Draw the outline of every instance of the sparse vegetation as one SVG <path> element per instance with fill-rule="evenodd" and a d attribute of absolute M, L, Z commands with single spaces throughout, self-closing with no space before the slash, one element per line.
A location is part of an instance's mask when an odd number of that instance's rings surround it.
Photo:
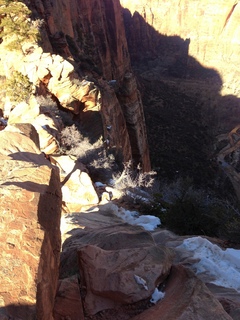
<path fill-rule="evenodd" d="M 5 88 L 5 92 L 12 102 L 14 102 L 18 103 L 23 101 L 27 101 L 32 93 L 33 88 L 33 84 L 30 81 L 28 77 L 23 75 L 21 72 L 15 71 L 14 71 L 11 76 L 11 77 L 6 80 Z"/>
<path fill-rule="evenodd" d="M 112 171 L 114 164 L 115 159 L 112 154 L 107 155 L 107 153 L 103 145 L 102 138 L 92 144 L 86 136 L 82 132 L 76 124 L 73 124 L 64 128 L 61 133 L 61 152 L 65 154 L 73 155 L 80 159 L 87 167 L 91 176 L 94 181 L 100 180 L 101 181 L 106 181 L 112 177 Z"/>
<path fill-rule="evenodd" d="M 153 186 L 154 181 L 156 173 L 156 172 L 153 171 L 149 172 L 144 172 L 142 171 L 140 166 L 135 170 L 133 170 L 133 166 L 131 161 L 130 161 L 126 163 L 125 162 L 123 171 L 114 176 L 114 182 L 115 187 L 123 191 L 131 189 L 132 190 L 141 188 L 147 190 Z"/>
<path fill-rule="evenodd" d="M 163 225 L 178 234 L 183 235 L 205 235 L 228 239 L 234 242 L 239 242 L 240 238 L 239 232 L 240 228 L 240 212 L 237 206 L 224 199 L 220 199 L 214 195 L 202 189 L 197 189 L 193 187 L 192 181 L 189 177 L 185 179 L 179 179 L 171 183 L 162 185 L 158 193 L 154 194 L 154 201 L 149 205 L 145 206 L 145 211 L 159 217 Z"/>
<path fill-rule="evenodd" d="M 82 135 L 74 123 L 72 126 L 65 127 L 62 131 L 61 134 L 61 144 L 62 152 L 66 154 L 70 154 L 75 156 L 79 158 L 85 157 L 87 153 L 93 146 L 90 144 L 88 139 Z"/>

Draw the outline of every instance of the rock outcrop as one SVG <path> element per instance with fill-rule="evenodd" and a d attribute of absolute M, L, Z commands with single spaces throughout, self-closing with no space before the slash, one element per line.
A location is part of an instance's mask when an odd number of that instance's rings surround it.
<path fill-rule="evenodd" d="M 167 320 L 171 319 L 178 320 L 182 320 L 186 319 L 193 320 L 214 320 L 212 319 L 230 320 L 231 318 L 225 311 L 217 299 L 213 297 L 207 287 L 190 271 L 181 266 L 172 266 L 171 273 L 166 283 L 165 291 L 165 295 L 162 301 L 136 317 L 132 318 L 134 320 Z"/>
<path fill-rule="evenodd" d="M 125 243 L 126 249 L 116 250 L 104 250 L 92 245 L 85 246 L 78 251 L 79 263 L 80 272 L 82 276 L 82 280 L 81 285 L 87 288 L 86 296 L 84 299 L 84 309 L 86 314 L 90 316 L 104 310 L 116 308 L 125 304 L 132 304 L 144 299 L 150 298 L 156 287 L 165 279 L 169 272 L 172 264 L 172 257 L 169 250 L 156 246 L 142 247 L 127 249 L 127 244 Z"/>
<path fill-rule="evenodd" d="M 1 283 L 0 298 L 1 303 L 0 316 L 23 320 L 38 319 L 53 319 L 52 314 L 55 295 L 57 287 L 59 260 L 61 245 L 60 225 L 61 203 L 61 189 L 58 169 L 50 164 L 31 139 L 22 133 L 2 130 L 0 134 L 1 164 L 0 187 L 0 204 L 1 238 L 0 245 L 1 251 L 0 274 Z"/>
<path fill-rule="evenodd" d="M 211 320 L 216 318 L 224 320 L 237 319 L 239 295 L 230 295 L 230 291 L 225 291 L 226 301 L 222 292 L 222 296 L 215 286 L 215 294 L 213 289 L 207 287 L 202 280 L 195 276 L 193 272 L 178 263 L 184 259 L 184 255 L 174 249 L 183 242 L 184 237 L 179 237 L 166 230 L 157 230 L 151 234 L 140 227 L 131 226 L 123 222 L 113 214 L 114 206 L 108 204 L 77 214 L 68 215 L 62 218 L 62 230 L 64 242 L 61 260 L 59 290 L 55 305 L 56 319 L 61 319 L 60 316 L 69 316 L 78 310 L 79 319 L 91 319 L 98 320 L 102 318 L 107 320 L 116 319 L 167 319 L 192 319 Z M 155 303 L 151 302 L 151 296 L 156 287 L 163 295 L 161 300 Z M 71 306 L 71 311 L 67 306 L 64 310 L 61 305 L 68 302 Z M 191 264 L 191 256 L 187 265 Z M 80 318 L 83 313 L 85 318 Z M 66 290 L 67 283 L 69 286 Z"/>
<path fill-rule="evenodd" d="M 9 112 L 8 117 L 8 125 L 15 125 L 15 129 L 19 125 L 23 128 L 23 124 L 27 124 L 31 123 L 37 131 L 39 139 L 39 149 L 46 154 L 50 154 L 56 152 L 59 146 L 59 136 L 60 132 L 63 127 L 62 122 L 60 118 L 56 116 L 57 108 L 53 106 L 46 111 L 41 110 L 42 108 L 36 99 L 33 96 L 28 103 L 24 102 L 17 104 L 13 110 Z M 13 127 L 5 129 L 12 131 Z"/>
<path fill-rule="evenodd" d="M 62 192 L 63 210 L 68 213 L 76 212 L 80 212 L 84 206 L 96 205 L 99 201 L 98 196 L 94 188 L 91 180 L 88 174 L 86 167 L 77 160 L 72 159 L 68 156 L 50 156 L 51 162 L 58 166 L 60 171 L 60 178 L 61 180 Z"/>
<path fill-rule="evenodd" d="M 23 46 L 24 56 L 18 53 L 17 65 L 15 53 L 8 53 L 2 44 L 2 76 L 9 76 L 9 70 L 17 70 L 26 75 L 35 86 L 37 95 L 51 94 L 59 105 L 70 110 L 76 115 L 75 119 L 88 129 L 88 133 L 96 140 L 102 136 L 103 141 L 109 141 L 107 147 L 109 151 L 113 152 L 119 162 L 133 160 L 136 165 L 140 163 L 144 171 L 150 171 L 150 163 L 142 102 L 133 75 L 130 83 L 125 80 L 131 72 L 130 62 L 121 9 L 119 1 L 108 0 L 93 2 L 82 1 L 55 1 L 51 6 L 42 1 L 32 1 L 30 7 L 34 15 L 45 21 L 46 28 L 42 31 L 42 48 L 35 46 Z M 107 125 L 112 127 L 111 134 L 107 131 Z M 128 97 L 120 92 L 129 91 Z M 131 97 L 131 103 L 129 103 L 129 92 Z M 127 103 L 128 112 L 125 111 Z"/>

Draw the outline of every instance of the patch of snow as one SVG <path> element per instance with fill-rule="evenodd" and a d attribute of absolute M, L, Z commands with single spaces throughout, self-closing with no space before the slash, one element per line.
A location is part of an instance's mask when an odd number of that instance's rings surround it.
<path fill-rule="evenodd" d="M 115 185 L 115 181 L 113 179 L 109 179 L 108 184 L 110 186 L 114 186 Z"/>
<path fill-rule="evenodd" d="M 139 213 L 135 211 L 131 211 L 121 208 L 117 211 L 116 215 L 128 223 L 132 225 L 137 225 L 142 226 L 145 230 L 150 231 L 152 231 L 158 227 L 161 223 L 160 219 L 157 217 L 150 215 L 143 215 L 139 216 Z"/>
<path fill-rule="evenodd" d="M 150 201 L 148 198 L 138 195 L 130 191 L 126 191 L 126 194 L 135 200 L 138 200 L 142 202 L 149 203 Z"/>
<path fill-rule="evenodd" d="M 198 260 L 198 262 L 194 263 L 191 267 L 196 274 L 200 276 L 203 275 L 207 275 L 211 283 L 228 288 L 236 289 L 240 293 L 240 250 L 233 249 L 229 248 L 230 249 L 223 250 L 218 246 L 213 244 L 206 239 L 199 236 L 200 237 L 196 237 L 185 239 L 181 245 L 176 248 L 179 249 L 183 249 L 189 252 L 193 258 Z"/>
<path fill-rule="evenodd" d="M 139 276 L 138 275 L 134 275 L 134 278 L 137 284 L 139 284 L 143 286 L 145 290 L 148 290 L 147 284 L 145 280 Z"/>
<path fill-rule="evenodd" d="M 106 187 L 106 184 L 104 184 L 100 182 L 96 182 L 94 183 L 96 187 Z"/>
<path fill-rule="evenodd" d="M 116 85 L 117 81 L 118 80 L 110 80 L 109 82 L 108 80 L 108 84 L 111 86 Z"/>
<path fill-rule="evenodd" d="M 0 117 L 0 123 L 5 126 L 7 126 L 8 122 L 7 119 L 6 119 L 2 117 Z"/>
<path fill-rule="evenodd" d="M 164 292 L 158 290 L 158 288 L 155 288 L 155 289 L 151 297 L 151 298 L 150 302 L 154 304 L 156 304 L 156 303 L 164 298 L 165 294 Z"/>

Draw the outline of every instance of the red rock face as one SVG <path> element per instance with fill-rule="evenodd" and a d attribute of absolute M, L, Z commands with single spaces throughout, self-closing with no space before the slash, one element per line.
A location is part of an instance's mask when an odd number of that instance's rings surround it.
<path fill-rule="evenodd" d="M 121 6 L 119 0 L 75 1 L 54 1 L 51 7 L 46 1 L 32 1 L 35 5 L 32 9 L 37 12 L 39 16 L 45 20 L 47 24 L 47 30 L 48 36 L 45 36 L 43 46 L 45 51 L 53 51 L 61 55 L 65 58 L 69 58 L 74 61 L 75 71 L 81 76 L 87 75 L 95 80 L 96 86 L 100 85 L 101 98 L 99 104 L 103 129 L 101 129 L 104 139 L 109 140 L 108 133 L 106 130 L 106 126 L 112 125 L 111 139 L 109 147 L 115 150 L 117 155 L 121 156 L 123 161 L 128 161 L 133 159 L 136 164 L 140 163 L 144 171 L 150 171 L 150 163 L 142 102 L 133 76 L 131 82 L 126 82 L 126 76 L 131 70 L 130 61 L 124 26 Z M 85 101 L 85 110 L 79 115 L 82 120 L 90 123 L 93 131 L 99 126 L 99 122 L 92 125 L 93 120 L 83 114 L 84 112 L 93 111 L 93 105 L 89 110 L 86 106 L 88 101 Z M 118 90 L 114 90 L 110 85 L 106 88 L 107 81 L 116 80 Z M 49 90 L 55 93 L 57 84 L 58 83 L 54 83 L 55 89 Z M 127 97 L 125 94 L 121 95 L 122 91 L 128 91 Z M 126 113 L 126 104 L 128 110 Z"/>
<path fill-rule="evenodd" d="M 133 17 L 134 22 L 131 26 L 129 33 L 132 34 L 131 39 L 135 48 L 135 55 L 139 52 L 151 54 L 153 58 L 158 56 L 162 50 L 159 40 L 155 41 L 157 37 L 157 33 L 168 36 L 179 36 L 183 39 L 189 39 L 189 54 L 206 67 L 214 68 L 219 72 L 224 84 L 227 83 L 228 88 L 224 88 L 226 92 L 230 92 L 236 95 L 240 94 L 239 86 L 236 81 L 239 77 L 239 72 L 236 67 L 238 64 L 240 53 L 240 3 L 229 0 L 212 1 L 191 1 L 187 0 L 179 1 L 175 0 L 171 1 L 145 0 L 136 1 L 120 0 L 122 7 L 128 9 Z M 142 41 L 140 46 L 137 39 Z"/>
<path fill-rule="evenodd" d="M 0 271 L 0 288 L 1 314 L 22 320 L 39 319 L 52 319 L 52 313 L 58 278 L 58 268 L 61 245 L 60 225 L 61 205 L 61 194 L 59 174 L 57 168 L 52 166 L 39 151 L 32 140 L 22 134 L 14 132 L 1 131 L 0 146 L 1 154 L 0 161 L 1 165 L 0 184 L 0 248 L 1 252 Z"/>
<path fill-rule="evenodd" d="M 107 80 L 123 78 L 124 73 L 130 69 L 129 57 L 122 16 L 120 2 L 111 0 L 83 1 L 71 0 L 61 1 L 53 1 L 51 6 L 47 1 L 33 1 L 38 12 L 41 16 L 45 18 L 48 26 L 48 34 L 55 51 L 61 51 L 66 55 L 70 53 L 81 63 L 85 55 L 102 70 L 104 76 Z M 77 49 L 69 38 L 76 41 Z M 78 57 L 79 52 L 83 54 L 82 57 Z"/>

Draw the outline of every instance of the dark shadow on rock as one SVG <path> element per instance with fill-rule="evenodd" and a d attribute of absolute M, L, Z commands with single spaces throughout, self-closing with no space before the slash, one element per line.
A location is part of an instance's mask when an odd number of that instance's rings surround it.
<path fill-rule="evenodd" d="M 138 79 L 139 85 L 143 100 L 150 152 L 150 156 L 153 168 L 157 171 L 160 180 L 172 181 L 182 177 L 191 177 L 196 185 L 212 189 L 217 193 L 220 189 L 226 193 L 225 179 L 218 178 L 223 176 L 222 169 L 218 167 L 216 148 L 216 135 L 231 130 L 239 123 L 240 111 L 240 99 L 234 96 L 221 96 L 222 80 L 216 68 L 208 68 L 200 64 L 196 59 L 189 55 L 189 48 L 193 39 L 183 39 L 178 36 L 168 36 L 161 34 L 145 21 L 143 16 L 138 12 L 131 13 L 128 9 L 122 8 L 129 51 L 133 68 Z M 233 188 L 227 187 L 228 193 L 234 193 Z"/>
<path fill-rule="evenodd" d="M 54 303 L 57 287 L 61 246 L 61 240 L 60 223 L 62 202 L 62 198 L 60 180 L 58 170 L 51 170 L 51 175 L 47 189 L 44 193 L 40 195 L 38 206 L 38 220 L 44 232 L 44 237 L 41 249 L 41 256 L 39 265 L 38 278 L 36 297 L 36 301 L 37 319 L 51 319 L 53 313 Z"/>
<path fill-rule="evenodd" d="M 31 162 L 37 164 L 39 164 L 40 162 L 41 165 L 46 164 L 48 167 L 50 164 L 49 160 L 47 160 L 45 154 L 43 153 L 35 154 L 37 153 L 27 152 L 17 152 L 9 154 L 9 157 L 13 159 L 14 160 L 22 161 L 27 162 Z"/>
<path fill-rule="evenodd" d="M 146 22 L 139 12 L 135 11 L 133 15 L 131 13 L 128 9 L 123 8 L 123 14 L 128 44 L 132 65 L 135 68 L 141 68 L 141 71 L 146 70 L 152 70 L 157 67 L 160 76 L 167 76 L 177 78 L 187 78 L 192 77 L 196 79 L 205 79 L 214 78 L 219 85 L 219 90 L 221 87 L 222 81 L 218 72 L 212 68 L 203 67 L 196 59 L 189 55 L 189 47 L 191 43 L 191 38 L 182 39 L 179 35 L 167 36 L 160 33 Z"/>
<path fill-rule="evenodd" d="M 36 307 L 35 305 L 21 304 L 9 304 L 4 307 L 0 307 L 0 319 L 7 320 L 36 320 Z"/>
<path fill-rule="evenodd" d="M 15 186 L 20 189 L 24 189 L 33 192 L 44 192 L 47 186 L 44 184 L 39 184 L 31 181 L 15 182 L 8 182 L 8 181 L 4 183 L 1 185 L 6 186 Z"/>
<path fill-rule="evenodd" d="M 26 291 L 22 287 L 22 291 L 18 288 L 20 297 L 17 297 L 22 303 L 7 305 L 8 293 L 5 294 L 6 288 L 1 288 L 4 294 L 6 305 L 0 309 L 0 320 L 2 315 L 6 315 L 3 319 L 25 320 L 46 319 L 51 319 L 53 310 L 58 278 L 58 272 L 61 244 L 60 223 L 62 199 L 59 172 L 58 168 L 53 166 L 46 160 L 42 154 L 36 154 L 29 152 L 18 152 L 8 156 L 7 161 L 15 163 L 15 159 L 20 161 L 19 168 L 19 177 L 13 175 L 11 180 L 1 184 L 4 186 L 13 186 L 12 189 L 16 187 L 26 195 L 30 195 L 29 199 L 33 203 L 27 204 L 28 197 L 20 198 L 22 202 L 19 208 L 17 207 L 12 211 L 15 216 L 16 223 L 19 215 L 25 210 L 26 220 L 26 226 L 29 237 L 24 234 L 19 241 L 19 246 L 25 245 L 24 241 L 29 242 L 32 231 L 32 244 L 29 244 L 31 253 L 23 251 L 22 262 L 31 263 L 29 260 L 33 255 L 33 273 L 29 275 L 25 273 L 29 270 L 23 269 L 23 278 L 30 280 L 26 287 Z M 46 184 L 38 183 L 30 180 L 24 180 L 24 168 L 39 168 L 49 166 L 49 171 L 43 171 L 50 174 L 46 179 Z M 36 304 L 32 305 L 28 305 L 24 302 L 28 299 L 27 294 L 31 295 L 30 299 L 34 299 L 36 294 Z M 37 249 L 34 252 L 34 244 L 39 243 L 40 241 L 41 251 Z M 8 205 L 14 208 L 14 199 Z M 16 299 L 16 293 L 13 298 L 9 292 L 9 299 Z M 21 268 L 16 261 L 16 268 Z M 26 178 L 31 179 L 29 173 Z M 21 178 L 23 181 L 16 181 Z"/>

